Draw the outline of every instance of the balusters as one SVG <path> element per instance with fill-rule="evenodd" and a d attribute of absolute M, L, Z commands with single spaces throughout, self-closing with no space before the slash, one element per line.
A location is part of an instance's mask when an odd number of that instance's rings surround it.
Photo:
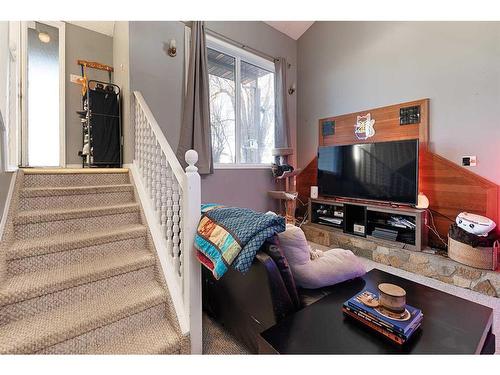
<path fill-rule="evenodd" d="M 145 183 L 145 187 L 147 188 L 147 177 L 148 155 L 148 150 L 147 146 L 148 140 L 148 131 L 149 127 L 145 118 L 143 119 L 144 123 L 144 124 L 142 132 L 142 145 L 143 163 L 142 161 L 143 167 L 142 172 Z"/>
<path fill-rule="evenodd" d="M 155 206 L 156 206 L 158 222 L 162 223 L 161 222 L 161 167 L 162 169 L 161 161 L 161 157 L 162 153 L 160 145 L 157 142 L 156 155 L 155 167 L 156 169 L 156 195 L 154 198 L 156 203 Z"/>
<path fill-rule="evenodd" d="M 152 135 L 152 131 L 150 127 L 148 127 L 147 130 L 147 140 L 146 147 L 147 151 L 146 155 L 147 159 L 147 166 L 146 171 L 147 169 L 146 181 L 147 191 L 150 197 L 151 197 L 152 178 L 152 141 L 153 137 Z"/>
<path fill-rule="evenodd" d="M 174 255 L 173 252 L 173 246 L 172 239 L 173 231 L 172 233 L 173 215 L 173 206 L 172 193 L 173 195 L 172 186 L 173 180 L 172 171 L 169 165 L 167 166 L 166 181 L 166 195 L 167 199 L 166 202 L 167 208 L 166 215 L 167 219 L 166 224 L 166 233 L 165 233 L 167 244 L 167 252 L 172 259 Z"/>
<path fill-rule="evenodd" d="M 163 234 L 166 235 L 166 231 L 167 209 L 167 175 L 166 177 L 167 171 L 167 163 L 165 155 L 161 151 L 160 166 L 160 180 L 161 190 L 160 194 L 161 198 L 160 218 L 160 222 Z"/>
<path fill-rule="evenodd" d="M 142 172 L 142 112 L 138 104 L 139 103 L 136 103 L 135 114 L 136 118 L 135 129 L 136 135 L 135 133 L 136 138 L 137 146 L 136 145 L 137 160 L 139 171 Z"/>
<path fill-rule="evenodd" d="M 153 205 L 154 210 L 156 211 L 157 207 L 156 206 L 156 200 L 157 178 L 156 157 L 156 156 L 158 144 L 157 145 L 156 139 L 152 139 L 152 143 L 151 164 L 151 181 L 150 198 L 152 199 Z"/>
<path fill-rule="evenodd" d="M 179 246 L 179 276 L 182 277 L 183 275 L 184 253 L 183 240 L 183 209 L 182 211 L 183 205 L 183 193 L 180 189 L 179 192 L 179 237 L 180 241 Z"/>
<path fill-rule="evenodd" d="M 135 132 L 134 137 L 134 160 L 139 163 L 139 129 L 138 125 L 139 123 L 138 119 L 139 115 L 138 108 L 138 104 L 137 102 L 135 103 L 134 120 L 135 127 L 134 132 Z"/>
<path fill-rule="evenodd" d="M 140 116 L 140 159 L 141 157 L 140 164 L 140 171 L 143 177 L 144 177 L 145 173 L 145 164 L 146 158 L 145 151 L 146 121 L 144 113 L 143 113 L 141 109 Z"/>
<path fill-rule="evenodd" d="M 181 288 L 185 289 L 184 278 L 190 276 L 184 269 L 189 262 L 190 250 L 187 246 L 192 246 L 190 240 L 185 238 L 187 232 L 191 233 L 193 225 L 189 217 L 182 217 L 186 214 L 184 205 L 191 196 L 185 189 L 184 183 L 185 179 L 179 181 L 173 171 L 167 155 L 171 155 L 171 151 L 161 148 L 166 141 L 163 137 L 157 138 L 158 125 L 151 120 L 149 110 L 136 100 L 134 117 L 135 121 L 135 145 L 134 162 L 139 173 L 139 178 L 147 196 L 150 200 L 150 206 L 154 211 L 155 220 L 163 238 L 162 247 L 166 252 L 165 256 L 175 273 Z M 187 172 L 189 168 L 193 169 L 196 161 L 191 158 Z M 199 185 L 197 191 L 199 195 Z"/>
<path fill-rule="evenodd" d="M 179 235 L 180 233 L 179 220 L 180 222 L 179 211 L 179 187 L 178 183 L 175 179 L 172 185 L 173 215 L 173 219 L 172 217 L 173 222 L 172 229 L 173 234 L 172 238 L 173 250 L 173 258 L 175 270 L 180 274 L 179 244 L 180 239 Z"/>
<path fill-rule="evenodd" d="M 138 140 L 138 161 L 139 171 L 142 175 L 143 167 L 143 156 L 142 152 L 143 148 L 143 139 L 142 141 L 143 133 L 142 112 L 138 106 L 138 104 L 136 110 L 138 121 L 136 124 L 136 128 Z"/>

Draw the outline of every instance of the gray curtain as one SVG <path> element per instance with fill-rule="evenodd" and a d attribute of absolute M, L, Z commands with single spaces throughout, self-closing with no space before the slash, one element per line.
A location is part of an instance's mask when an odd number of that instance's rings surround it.
<path fill-rule="evenodd" d="M 185 167 L 184 153 L 190 149 L 197 150 L 199 157 L 199 161 L 197 165 L 200 174 L 213 174 L 213 168 L 209 104 L 209 86 L 205 27 L 203 21 L 193 21 L 191 29 L 191 37 L 190 58 L 187 77 L 187 90 L 185 95 L 180 137 L 179 144 L 177 150 L 177 157 Z"/>
<path fill-rule="evenodd" d="M 281 57 L 275 60 L 275 148 L 285 148 L 289 147 L 290 137 L 289 124 L 287 112 L 287 97 L 288 93 L 286 79 L 287 63 L 285 58 Z"/>

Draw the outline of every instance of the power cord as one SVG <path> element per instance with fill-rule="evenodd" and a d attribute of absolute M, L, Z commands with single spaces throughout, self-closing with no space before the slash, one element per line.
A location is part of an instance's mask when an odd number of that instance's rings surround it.
<path fill-rule="evenodd" d="M 436 227 L 435 224 L 433 215 L 431 209 L 426 209 L 429 213 L 430 214 L 431 222 L 432 227 L 427 224 L 426 225 L 427 228 L 432 231 L 432 232 L 444 245 L 446 249 L 448 246 L 447 242 L 443 240 L 443 239 L 438 232 Z M 443 215 L 441 215 L 445 217 L 447 216 Z"/>
<path fill-rule="evenodd" d="M 307 210 L 301 222 L 298 226 L 300 228 L 306 221 L 308 216 L 308 212 Z"/>
<path fill-rule="evenodd" d="M 437 211 L 430 208 L 426 209 L 430 211 L 430 212 L 434 212 L 434 213 L 439 215 L 443 217 L 452 222 L 455 222 L 455 220 Z"/>
<path fill-rule="evenodd" d="M 303 216 L 302 221 L 298 225 L 299 229 L 307 220 L 308 214 L 308 210 L 306 210 L 304 217 Z M 304 206 L 308 206 L 308 203 L 305 203 L 300 200 L 298 196 L 297 196 L 296 200 L 304 207 Z M 298 223 L 298 220 L 297 221 Z"/>

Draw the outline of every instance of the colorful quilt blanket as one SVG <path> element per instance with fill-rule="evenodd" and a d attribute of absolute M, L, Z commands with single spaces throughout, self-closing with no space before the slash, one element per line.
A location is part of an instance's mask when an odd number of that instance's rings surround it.
<path fill-rule="evenodd" d="M 216 279 L 220 279 L 230 266 L 243 273 L 248 271 L 258 250 L 267 239 L 277 233 L 284 231 L 286 226 L 284 218 L 276 215 L 259 213 L 245 208 L 226 207 L 215 204 L 203 204 L 202 209 L 202 214 L 195 239 L 195 246 L 197 250 L 197 256 L 201 263 L 211 271 Z"/>

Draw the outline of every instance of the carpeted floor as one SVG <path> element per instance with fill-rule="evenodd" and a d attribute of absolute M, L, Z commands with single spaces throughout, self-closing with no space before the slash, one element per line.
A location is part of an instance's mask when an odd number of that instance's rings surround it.
<path fill-rule="evenodd" d="M 484 295 L 467 289 L 461 288 L 419 275 L 371 261 L 365 258 L 359 258 L 368 271 L 375 268 L 400 276 L 459 297 L 490 307 L 494 309 L 494 314 L 493 331 L 496 336 L 496 354 L 500 354 L 500 299 Z M 205 315 L 203 321 L 203 350 L 204 354 L 250 354 L 248 350 L 245 346 L 232 336 L 222 327 Z M 311 247 L 322 250 L 327 250 L 328 248 L 314 243 L 310 243 Z"/>
<path fill-rule="evenodd" d="M 251 354 L 246 347 L 235 338 L 220 325 L 214 321 L 204 313 L 203 316 L 203 354 L 221 354 L 228 355 L 247 354 Z"/>

